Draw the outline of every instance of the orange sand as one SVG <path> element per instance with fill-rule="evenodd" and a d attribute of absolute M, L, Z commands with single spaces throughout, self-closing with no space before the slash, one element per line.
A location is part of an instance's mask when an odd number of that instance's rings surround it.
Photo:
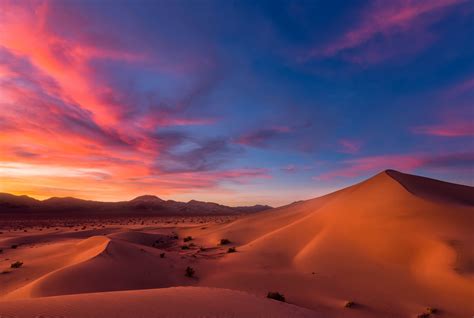
<path fill-rule="evenodd" d="M 0 236 L 0 269 L 9 271 L 0 275 L 0 314 L 27 317 L 38 315 L 63 315 L 69 317 L 101 317 L 105 316 L 128 317 L 198 317 L 206 315 L 220 317 L 413 317 L 431 307 L 438 308 L 438 317 L 469 317 L 474 315 L 474 230 L 473 188 L 404 174 L 387 170 L 366 181 L 325 196 L 254 214 L 223 224 L 207 223 L 181 226 L 158 224 L 145 224 L 140 227 L 124 224 L 92 230 L 77 231 L 67 228 L 43 231 L 31 230 L 27 233 L 4 232 Z M 268 291 L 280 291 L 292 305 L 265 299 Z M 185 277 L 184 270 L 189 265 L 196 270 L 195 278 Z M 15 259 L 25 262 L 21 268 L 11 270 L 9 266 Z M 221 247 L 219 242 L 224 237 L 232 243 Z M 348 300 L 357 304 L 352 308 L 343 308 Z M 237 253 L 226 253 L 229 246 L 236 246 Z M 182 238 L 189 235 L 193 237 L 192 241 L 184 243 Z M 13 243 L 22 244 L 16 249 L 8 248 Z M 174 230 L 179 234 L 179 240 L 172 239 Z M 196 244 L 183 251 L 181 245 Z M 201 286 L 196 288 L 175 286 Z"/>

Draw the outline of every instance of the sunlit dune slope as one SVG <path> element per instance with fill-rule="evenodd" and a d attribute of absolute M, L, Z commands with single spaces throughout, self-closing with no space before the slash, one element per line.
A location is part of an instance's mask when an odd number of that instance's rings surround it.
<path fill-rule="evenodd" d="M 61 267 L 35 279 L 24 286 L 6 295 L 5 299 L 13 299 L 31 297 L 38 297 L 107 291 L 139 289 L 187 285 L 193 282 L 183 276 L 184 265 L 177 266 L 182 262 L 177 255 L 169 254 L 164 260 L 158 256 L 163 250 L 152 247 L 150 243 L 162 236 L 137 232 L 121 232 L 108 237 L 95 236 L 76 244 L 81 249 L 76 249 L 76 256 L 73 262 L 66 263 Z M 92 241 L 101 243 L 91 251 L 89 247 Z M 44 258 L 44 262 L 48 263 L 48 258 Z"/>
<path fill-rule="evenodd" d="M 395 312 L 411 314 L 427 306 L 439 306 L 452 316 L 471 315 L 474 311 L 474 210 L 470 203 L 474 193 L 472 188 L 404 174 L 394 171 L 385 171 L 361 183 L 323 197 L 293 204 L 240 219 L 230 224 L 199 230 L 187 231 L 192 235 L 202 237 L 207 244 L 216 244 L 221 237 L 231 240 L 238 248 L 239 252 L 228 256 L 219 263 L 219 269 L 209 269 L 202 284 L 248 290 L 262 291 L 276 289 L 281 290 L 292 302 L 312 308 L 339 306 L 346 300 L 352 299 L 373 310 L 373 314 L 389 314 Z"/>
<path fill-rule="evenodd" d="M 312 311 L 289 304 L 254 296 L 246 293 L 224 289 L 192 287 L 177 287 L 173 288 L 114 292 L 40 298 L 4 302 L 0 303 L 0 313 L 8 317 L 40 317 L 44 315 L 48 317 L 87 317 L 91 318 L 114 317 L 184 317 L 189 318 L 196 317 L 243 317 L 279 318 L 290 317 L 298 318 L 309 317 L 318 317 Z"/>

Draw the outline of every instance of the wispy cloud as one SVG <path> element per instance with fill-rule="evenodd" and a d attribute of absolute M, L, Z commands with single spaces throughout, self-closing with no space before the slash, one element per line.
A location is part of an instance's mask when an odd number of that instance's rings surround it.
<path fill-rule="evenodd" d="M 242 135 L 237 139 L 237 143 L 248 146 L 261 147 L 269 146 L 267 145 L 271 142 L 279 139 L 290 133 L 293 130 L 289 127 L 285 126 L 275 126 L 267 128 L 261 128 Z"/>
<path fill-rule="evenodd" d="M 455 122 L 449 122 L 441 124 L 425 125 L 419 126 L 414 128 L 413 132 L 417 134 L 421 134 L 428 135 L 444 137 L 465 137 L 474 136 L 474 119 L 468 119 Z"/>
<path fill-rule="evenodd" d="M 359 152 L 362 146 L 362 142 L 360 140 L 346 139 L 342 139 L 338 142 L 340 146 L 339 151 L 339 152 L 344 153 L 350 154 L 354 154 Z"/>
<path fill-rule="evenodd" d="M 386 155 L 370 156 L 347 160 L 341 162 L 338 167 L 313 177 L 314 180 L 321 181 L 328 181 L 340 178 L 344 179 L 357 177 L 378 172 L 387 169 L 391 169 L 400 170 L 406 172 L 410 172 L 416 169 L 444 169 L 448 170 L 459 169 L 472 170 L 474 163 L 474 153 L 452 153 L 454 154 L 440 155 L 418 154 L 404 154 Z"/>
<path fill-rule="evenodd" d="M 319 44 L 313 47 L 307 54 L 304 59 L 325 58 L 343 54 L 346 59 L 361 63 L 376 63 L 391 57 L 415 52 L 423 49 L 435 40 L 435 36 L 428 31 L 429 27 L 444 17 L 450 8 L 467 0 L 444 0 L 418 1 L 396 0 L 394 1 L 375 1 L 369 4 L 361 13 L 355 24 L 338 37 L 324 44 Z M 409 43 L 409 45 L 401 45 Z"/>

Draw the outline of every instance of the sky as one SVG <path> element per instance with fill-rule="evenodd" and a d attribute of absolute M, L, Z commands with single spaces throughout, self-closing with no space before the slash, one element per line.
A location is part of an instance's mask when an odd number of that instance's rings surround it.
<path fill-rule="evenodd" d="M 230 205 L 265 204 L 276 206 L 321 195 L 363 180 L 385 169 L 392 169 L 474 186 L 474 0 L 310 1 L 209 1 L 205 0 L 147 1 L 118 0 L 19 1 L 0 0 L 0 192 L 23 194 L 42 199 L 56 195 L 107 201 L 127 200 L 142 194 L 153 194 L 165 199 L 211 201 Z"/>

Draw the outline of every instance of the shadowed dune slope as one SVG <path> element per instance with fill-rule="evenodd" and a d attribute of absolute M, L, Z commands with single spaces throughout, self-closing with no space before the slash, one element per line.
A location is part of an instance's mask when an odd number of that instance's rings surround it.
<path fill-rule="evenodd" d="M 403 186 L 410 192 L 415 195 L 425 198 L 429 200 L 453 203 L 464 205 L 469 205 L 474 206 L 474 192 L 473 187 L 445 182 L 429 178 L 407 174 L 402 173 L 392 170 L 387 170 L 386 173 L 401 184 Z"/>

